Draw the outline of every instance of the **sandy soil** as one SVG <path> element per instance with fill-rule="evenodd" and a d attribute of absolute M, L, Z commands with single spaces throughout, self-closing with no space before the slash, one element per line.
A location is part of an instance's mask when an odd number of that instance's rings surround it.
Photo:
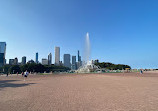
<path fill-rule="evenodd" d="M 23 81 L 23 79 L 20 75 L 18 76 L 10 76 L 8 77 L 0 76 L 0 111 L 158 111 L 158 73 L 146 73 L 142 75 L 135 73 L 126 73 L 122 74 L 116 73 L 115 74 L 111 73 L 112 74 L 72 74 L 50 75 L 30 75 L 26 81 Z"/>

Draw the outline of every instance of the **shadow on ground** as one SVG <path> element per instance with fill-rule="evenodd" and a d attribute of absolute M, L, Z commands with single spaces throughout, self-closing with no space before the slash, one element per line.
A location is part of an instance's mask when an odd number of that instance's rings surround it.
<path fill-rule="evenodd" d="M 34 83 L 27 83 L 17 84 L 12 82 L 20 81 L 18 80 L 0 80 L 0 90 L 3 90 L 1 89 L 9 87 L 14 88 L 21 87 L 28 86 L 32 84 L 36 84 Z"/>

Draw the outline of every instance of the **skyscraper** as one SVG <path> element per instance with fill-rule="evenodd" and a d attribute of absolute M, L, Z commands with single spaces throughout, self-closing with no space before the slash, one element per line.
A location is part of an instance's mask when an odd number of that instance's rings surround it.
<path fill-rule="evenodd" d="M 71 69 L 74 70 L 76 70 L 76 56 L 72 56 L 72 65 Z"/>
<path fill-rule="evenodd" d="M 64 66 L 67 67 L 71 68 L 70 58 L 70 54 L 64 54 Z"/>
<path fill-rule="evenodd" d="M 43 58 L 42 61 L 42 65 L 48 65 L 48 59 Z"/>
<path fill-rule="evenodd" d="M 5 61 L 6 47 L 6 42 L 0 42 L 0 67 L 2 67 L 4 65 Z"/>
<path fill-rule="evenodd" d="M 99 63 L 99 60 L 97 58 L 94 62 L 95 64 Z"/>
<path fill-rule="evenodd" d="M 24 56 L 23 55 L 21 64 L 24 65 L 26 64 L 26 57 Z"/>
<path fill-rule="evenodd" d="M 78 49 L 78 63 L 80 60 L 80 54 Z"/>
<path fill-rule="evenodd" d="M 35 61 L 37 65 L 38 63 L 38 53 L 37 51 Z"/>
<path fill-rule="evenodd" d="M 33 61 L 35 60 L 33 60 L 32 59 L 27 62 L 27 63 L 31 64 L 36 62 Z"/>
<path fill-rule="evenodd" d="M 4 65 L 6 65 L 7 64 L 7 60 L 5 59 Z"/>
<path fill-rule="evenodd" d="M 18 59 L 17 56 L 14 60 L 14 65 L 18 65 Z"/>
<path fill-rule="evenodd" d="M 78 49 L 78 62 L 81 62 L 81 57 Z"/>
<path fill-rule="evenodd" d="M 52 63 L 52 56 L 51 52 L 48 56 L 48 65 L 51 65 Z"/>
<path fill-rule="evenodd" d="M 78 49 L 78 59 L 77 66 L 77 70 L 82 64 L 81 57 Z"/>
<path fill-rule="evenodd" d="M 9 65 L 14 65 L 14 59 L 9 59 Z"/>
<path fill-rule="evenodd" d="M 55 65 L 59 65 L 60 57 L 60 47 L 55 47 Z"/>

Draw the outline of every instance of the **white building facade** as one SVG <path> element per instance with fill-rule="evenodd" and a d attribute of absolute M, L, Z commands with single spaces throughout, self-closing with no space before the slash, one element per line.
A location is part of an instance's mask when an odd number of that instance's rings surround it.
<path fill-rule="evenodd" d="M 60 47 L 55 47 L 55 65 L 59 65 L 60 63 Z"/>

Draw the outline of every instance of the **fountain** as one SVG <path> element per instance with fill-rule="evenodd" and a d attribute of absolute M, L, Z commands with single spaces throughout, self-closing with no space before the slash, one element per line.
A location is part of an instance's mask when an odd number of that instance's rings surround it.
<path fill-rule="evenodd" d="M 81 65 L 77 71 L 79 73 L 88 73 L 93 72 L 97 69 L 99 69 L 96 65 L 95 66 L 91 60 L 90 62 L 90 43 L 89 34 L 87 31 L 86 38 L 85 47 L 84 56 L 84 60 L 82 64 L 82 67 Z"/>

